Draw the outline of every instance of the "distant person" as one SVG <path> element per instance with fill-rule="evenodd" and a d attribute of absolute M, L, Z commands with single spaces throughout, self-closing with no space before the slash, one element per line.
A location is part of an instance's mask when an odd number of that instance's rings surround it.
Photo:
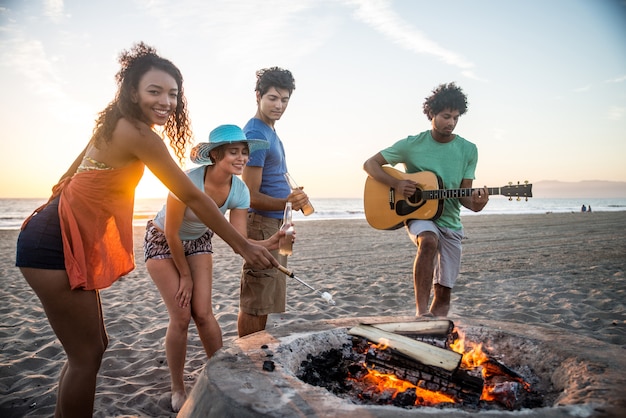
<path fill-rule="evenodd" d="M 407 173 L 426 171 L 434 172 L 442 178 L 445 189 L 472 188 L 477 162 L 477 149 L 474 144 L 453 133 L 459 117 L 467 112 L 467 99 L 461 88 L 452 83 L 439 85 L 423 103 L 423 112 L 431 122 L 432 128 L 419 134 L 402 139 L 371 157 L 364 164 L 364 170 L 374 179 L 393 188 L 407 199 L 415 193 L 417 186 L 414 181 L 394 178 L 382 169 L 383 165 L 405 163 Z M 411 220 L 406 223 L 408 234 L 417 247 L 413 270 L 416 311 L 417 316 L 447 316 L 450 308 L 451 292 L 460 270 L 461 256 L 461 242 L 464 236 L 460 215 L 461 205 L 475 212 L 481 211 L 489 201 L 488 191 L 485 187 L 473 191 L 471 196 L 445 200 L 443 214 L 436 220 Z M 434 296 L 429 309 L 429 301 L 434 279 Z"/>
<path fill-rule="evenodd" d="M 292 203 L 293 210 L 300 210 L 308 201 L 308 196 L 301 190 L 292 190 L 284 177 L 287 167 L 283 144 L 275 129 L 275 124 L 282 116 L 286 110 L 295 87 L 295 79 L 289 70 L 275 67 L 258 70 L 256 74 L 257 79 L 255 88 L 257 107 L 256 115 L 245 124 L 244 131 L 248 138 L 263 139 L 269 143 L 269 148 L 252 152 L 242 177 L 250 191 L 251 207 L 248 217 L 248 235 L 250 239 L 261 240 L 271 236 L 280 229 L 285 205 L 288 201 Z M 240 337 L 265 329 L 268 314 L 285 312 L 286 302 L 286 275 L 275 269 L 260 269 L 245 262 L 243 269 L 240 293 L 240 308 L 238 318 L 238 333 Z M 286 267 L 287 257 L 271 252 L 282 265 Z"/>
<path fill-rule="evenodd" d="M 265 247 L 250 242 L 226 220 L 213 200 L 194 185 L 172 158 L 161 136 L 154 130 L 157 126 L 169 138 L 171 147 L 181 162 L 191 133 L 180 71 L 170 61 L 160 57 L 153 48 L 140 43 L 119 56 L 121 67 L 116 76 L 118 90 L 112 102 L 99 114 L 91 139 L 55 187 L 48 203 L 39 208 L 24 222 L 17 244 L 16 264 L 41 301 L 51 326 L 63 346 L 67 359 L 59 378 L 55 416 L 92 416 L 97 376 L 108 341 L 102 313 L 99 290 L 105 288 L 134 269 L 133 240 L 132 226 L 135 188 L 142 177 L 145 165 L 208 226 L 251 264 L 260 269 L 268 269 L 278 264 Z"/>
<path fill-rule="evenodd" d="M 581 208 L 581 212 L 586 212 L 587 210 L 586 206 L 583 204 Z"/>
<path fill-rule="evenodd" d="M 587 210 L 588 212 L 592 212 L 592 209 L 590 205 L 589 205 Z"/>

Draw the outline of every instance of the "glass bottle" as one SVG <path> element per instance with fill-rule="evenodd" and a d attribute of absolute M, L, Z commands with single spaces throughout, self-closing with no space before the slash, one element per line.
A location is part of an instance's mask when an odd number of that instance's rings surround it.
<path fill-rule="evenodd" d="M 301 189 L 290 174 L 285 172 L 284 176 L 291 189 L 294 190 Z M 314 208 L 309 199 L 307 202 L 301 209 L 302 213 L 306 216 L 308 216 L 314 213 Z"/>
<path fill-rule="evenodd" d="M 286 256 L 292 255 L 293 238 L 293 234 L 294 230 L 292 219 L 292 206 L 291 202 L 287 202 L 285 206 L 283 218 L 283 223 L 281 227 L 281 230 L 285 231 L 285 235 L 279 239 L 279 254 Z"/>

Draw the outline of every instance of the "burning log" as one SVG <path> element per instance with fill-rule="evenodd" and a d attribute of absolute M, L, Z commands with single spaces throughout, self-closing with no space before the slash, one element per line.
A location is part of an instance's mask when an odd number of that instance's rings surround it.
<path fill-rule="evenodd" d="M 530 391 L 530 384 L 521 376 L 516 372 L 512 370 L 492 357 L 488 356 L 488 360 L 480 366 L 484 369 L 483 373 L 486 377 L 493 376 L 504 376 L 511 380 L 519 383 L 528 391 Z"/>
<path fill-rule="evenodd" d="M 445 349 L 448 349 L 451 342 L 452 334 L 454 327 L 453 321 L 447 320 L 431 320 L 429 321 L 395 322 L 391 323 L 386 323 L 368 324 L 381 330 L 407 336 L 425 343 Z"/>
<path fill-rule="evenodd" d="M 505 409 L 512 410 L 542 405 L 541 395 L 533 391 L 523 377 L 497 360 L 482 349 L 482 343 L 475 343 L 465 339 L 463 334 L 454 328 L 454 323 L 446 320 L 368 324 L 361 324 L 348 330 L 348 334 L 352 335 L 352 347 L 344 345 L 341 351 L 335 350 L 322 353 L 317 357 L 309 356 L 302 362 L 298 377 L 308 383 L 323 387 L 340 396 L 354 397 L 367 404 L 391 405 L 403 407 L 444 405 L 454 405 L 476 409 Z"/>
<path fill-rule="evenodd" d="M 432 320 L 430 321 L 396 322 L 386 323 L 366 324 L 387 332 L 396 333 L 404 335 L 426 335 L 447 336 L 452 332 L 454 325 L 452 321 L 448 320 Z"/>
<path fill-rule="evenodd" d="M 378 324 L 372 326 L 360 325 L 348 330 L 349 334 L 358 336 L 379 344 L 378 349 L 368 351 L 364 363 L 380 372 L 392 374 L 421 388 L 436 392 L 447 394 L 467 405 L 476 405 L 480 400 L 484 382 L 482 378 L 472 376 L 459 368 L 463 355 L 456 352 L 407 337 L 390 331 L 402 332 L 420 336 L 430 336 L 437 333 L 446 337 L 453 326 L 451 321 L 444 320 Z"/>
<path fill-rule="evenodd" d="M 472 376 L 462 369 L 449 370 L 431 365 L 427 365 L 406 356 L 391 348 L 391 346 L 383 347 L 370 346 L 366 354 L 360 374 L 373 372 L 385 375 L 392 375 L 399 379 L 410 383 L 420 390 L 430 391 L 429 397 L 437 393 L 449 396 L 452 402 L 459 402 L 465 405 L 477 405 L 480 400 L 483 389 L 483 378 Z M 353 343 L 358 350 L 363 351 L 364 340 L 359 337 L 353 337 Z M 427 404 L 422 401 L 422 405 Z"/>
<path fill-rule="evenodd" d="M 457 370 L 462 361 L 462 355 L 455 352 L 437 347 L 400 335 L 389 332 L 367 325 L 359 325 L 352 328 L 347 332 L 351 335 L 356 335 L 377 343 L 381 343 L 390 348 L 393 349 L 410 358 L 425 365 L 441 368 L 450 372 Z"/>

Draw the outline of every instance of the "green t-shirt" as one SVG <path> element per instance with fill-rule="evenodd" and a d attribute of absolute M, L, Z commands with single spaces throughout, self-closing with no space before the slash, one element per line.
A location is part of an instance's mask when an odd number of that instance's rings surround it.
<path fill-rule="evenodd" d="M 407 173 L 414 173 L 424 171 L 431 171 L 441 177 L 445 189 L 458 189 L 463 179 L 474 179 L 478 155 L 477 146 L 456 134 L 453 140 L 447 143 L 440 143 L 434 140 L 429 130 L 414 136 L 410 136 L 397 142 L 391 146 L 381 151 L 382 155 L 389 164 L 393 166 L 400 163 L 404 163 Z M 434 222 L 443 227 L 458 230 L 462 228 L 460 217 L 460 201 L 455 198 L 449 198 L 444 200 L 444 209 L 442 215 Z"/>

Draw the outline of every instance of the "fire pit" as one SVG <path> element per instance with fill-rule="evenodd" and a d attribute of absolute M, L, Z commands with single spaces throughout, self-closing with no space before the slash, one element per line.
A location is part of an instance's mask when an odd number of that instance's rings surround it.
<path fill-rule="evenodd" d="M 482 345 L 489 342 L 485 335 L 479 338 L 484 342 L 476 343 L 468 340 L 462 331 L 455 328 L 452 321 L 445 319 L 423 321 L 395 322 L 356 325 L 347 331 L 352 340 L 340 349 L 333 348 L 316 355 L 309 354 L 298 370 L 297 376 L 306 383 L 323 387 L 338 396 L 361 404 L 378 405 L 391 405 L 407 408 L 430 406 L 461 409 L 474 412 L 482 410 L 515 410 L 552 405 L 555 396 L 548 387 L 542 389 L 534 388 L 531 382 L 540 384 L 541 380 L 526 366 L 520 367 L 523 375 L 512 370 L 484 350 Z"/>
<path fill-rule="evenodd" d="M 603 417 L 616 416 L 626 408 L 625 378 L 626 360 L 622 348 L 550 328 L 492 321 L 455 319 L 453 324 L 465 334 L 467 340 L 481 342 L 493 353 L 497 353 L 507 367 L 530 377 L 534 392 L 539 393 L 537 407 L 525 407 L 515 411 L 495 410 L 470 412 L 445 405 L 406 408 L 395 406 L 368 405 L 334 395 L 326 389 L 306 383 L 298 377 L 305 361 L 332 349 L 342 350 L 353 337 L 348 332 L 360 324 L 374 324 L 415 321 L 414 317 L 375 317 L 301 323 L 254 334 L 236 341 L 233 346 L 221 350 L 207 363 L 179 417 L 256 417 L 260 416 L 277 417 L 306 416 L 324 417 L 339 416 L 393 417 L 423 416 L 450 417 L 484 415 L 488 417 L 509 417 L 517 415 L 528 417 Z"/>

